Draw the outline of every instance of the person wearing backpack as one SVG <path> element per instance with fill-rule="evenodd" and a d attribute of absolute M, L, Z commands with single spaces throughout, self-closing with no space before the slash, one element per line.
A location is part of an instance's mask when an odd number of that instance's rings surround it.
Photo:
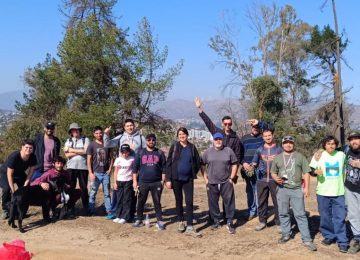
<path fill-rule="evenodd" d="M 129 118 L 124 121 L 124 132 L 121 134 L 111 139 L 110 140 L 111 127 L 105 128 L 104 133 L 103 140 L 105 148 L 119 148 L 120 150 L 121 145 L 126 144 L 130 146 L 131 151 L 130 155 L 135 157 L 141 149 L 146 147 L 146 142 L 144 136 L 140 132 L 135 126 L 135 121 Z M 117 199 L 116 190 L 113 190 L 111 206 L 111 216 L 109 216 L 109 219 L 113 219 L 116 217 L 117 203 Z M 129 214 L 133 217 L 135 213 L 136 209 L 136 199 L 135 194 L 132 199 L 131 214 Z"/>
<path fill-rule="evenodd" d="M 201 237 L 201 234 L 197 232 L 193 227 L 193 205 L 194 185 L 194 181 L 197 177 L 197 174 L 200 168 L 200 157 L 195 145 L 188 141 L 188 130 L 184 127 L 180 127 L 177 131 L 177 135 L 178 141 L 173 143 L 170 148 L 167 160 L 166 171 L 166 186 L 170 189 L 172 188 L 174 192 L 176 203 L 176 209 L 178 220 L 178 232 L 185 232 L 186 235 L 197 237 Z M 186 227 L 184 221 L 183 198 L 183 193 L 184 191 L 186 206 Z"/>
<path fill-rule="evenodd" d="M 90 142 L 88 138 L 82 135 L 81 136 L 82 128 L 76 123 L 71 123 L 68 132 L 70 136 L 66 141 L 63 148 L 66 158 L 68 158 L 67 165 L 67 169 L 71 175 L 71 189 L 76 189 L 77 180 L 79 180 L 79 185 L 81 192 L 81 196 L 82 204 L 87 214 L 88 209 L 89 199 L 87 185 L 88 187 L 88 172 L 86 155 L 86 151 L 88 146 Z"/>

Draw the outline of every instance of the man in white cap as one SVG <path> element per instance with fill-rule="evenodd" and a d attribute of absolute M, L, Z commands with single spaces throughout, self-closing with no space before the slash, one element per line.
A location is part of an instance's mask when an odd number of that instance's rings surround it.
<path fill-rule="evenodd" d="M 64 149 L 64 153 L 67 159 L 68 157 L 67 165 L 67 169 L 71 175 L 72 189 L 75 189 L 78 178 L 79 182 L 79 186 L 81 191 L 81 197 L 83 206 L 87 213 L 89 201 L 88 188 L 87 190 L 88 182 L 88 171 L 86 155 L 86 151 L 88 146 L 90 142 L 88 138 L 81 135 L 82 129 L 77 123 L 70 124 L 68 134 L 69 132 L 70 138 L 65 142 Z"/>

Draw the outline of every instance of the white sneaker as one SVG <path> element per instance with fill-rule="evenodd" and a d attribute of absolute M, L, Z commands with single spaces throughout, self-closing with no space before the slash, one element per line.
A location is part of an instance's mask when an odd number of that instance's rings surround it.
<path fill-rule="evenodd" d="M 116 218 L 114 219 L 113 220 L 114 223 L 120 223 L 118 222 L 122 219 L 118 218 Z"/>
<path fill-rule="evenodd" d="M 127 221 L 124 219 L 120 219 L 117 223 L 121 224 L 125 224 Z"/>

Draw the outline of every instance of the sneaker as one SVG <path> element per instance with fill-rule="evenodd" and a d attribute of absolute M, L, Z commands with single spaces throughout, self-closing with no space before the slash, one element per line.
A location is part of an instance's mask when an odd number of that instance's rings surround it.
<path fill-rule="evenodd" d="M 105 215 L 105 219 L 110 220 L 117 218 L 116 217 L 116 216 L 110 213 L 106 216 Z"/>
<path fill-rule="evenodd" d="M 124 219 L 122 218 L 116 223 L 121 224 L 125 224 L 127 221 Z"/>
<path fill-rule="evenodd" d="M 165 230 L 165 223 L 162 221 L 158 221 L 156 224 L 156 228 L 160 231 Z"/>
<path fill-rule="evenodd" d="M 178 224 L 178 232 L 180 233 L 184 232 L 186 228 L 184 222 L 182 221 L 181 220 Z"/>
<path fill-rule="evenodd" d="M 0 220 L 4 220 L 9 218 L 9 213 L 7 211 L 3 211 L 0 218 L 2 219 Z"/>
<path fill-rule="evenodd" d="M 220 228 L 220 224 L 219 221 L 215 221 L 212 225 L 211 228 L 211 230 L 216 230 Z"/>
<path fill-rule="evenodd" d="M 133 224 L 132 226 L 136 228 L 139 227 L 144 226 L 144 224 L 142 220 L 136 220 Z"/>
<path fill-rule="evenodd" d="M 278 241 L 279 244 L 283 244 L 287 242 L 291 239 L 291 236 L 289 235 L 282 235 L 280 239 Z"/>
<path fill-rule="evenodd" d="M 266 223 L 262 222 L 260 222 L 255 228 L 256 231 L 260 231 L 266 228 Z"/>
<path fill-rule="evenodd" d="M 343 253 L 347 253 L 348 251 L 348 247 L 346 246 L 339 246 L 339 252 Z"/>
<path fill-rule="evenodd" d="M 192 226 L 188 226 L 185 231 L 185 235 L 191 236 L 197 238 L 203 237 L 202 236 L 202 234 L 198 232 L 196 232 L 196 231 Z"/>
<path fill-rule="evenodd" d="M 278 234 L 282 234 L 281 226 L 279 225 L 277 225 L 277 230 Z"/>
<path fill-rule="evenodd" d="M 326 246 L 329 246 L 334 243 L 334 240 L 328 239 L 327 240 L 326 238 L 322 240 L 321 243 L 322 244 Z"/>
<path fill-rule="evenodd" d="M 231 234 L 235 234 L 235 229 L 232 224 L 233 223 L 227 223 L 227 226 L 226 227 L 230 235 Z"/>
<path fill-rule="evenodd" d="M 121 218 L 116 218 L 114 219 L 113 220 L 114 223 L 119 223 L 120 219 Z"/>
<path fill-rule="evenodd" d="M 317 251 L 317 248 L 315 244 L 311 241 L 305 241 L 307 242 L 303 242 L 304 246 L 311 251 Z"/>
<path fill-rule="evenodd" d="M 349 253 L 354 254 L 355 254 L 360 251 L 360 241 L 358 240 L 354 240 L 354 242 L 350 247 L 348 251 Z"/>
<path fill-rule="evenodd" d="M 251 221 L 253 219 L 254 219 L 258 216 L 255 214 L 253 215 L 249 215 L 248 219 L 246 220 Z"/>

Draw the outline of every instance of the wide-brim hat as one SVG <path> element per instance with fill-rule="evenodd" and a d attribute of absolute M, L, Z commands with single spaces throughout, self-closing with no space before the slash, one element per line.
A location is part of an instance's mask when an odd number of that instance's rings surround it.
<path fill-rule="evenodd" d="M 76 129 L 80 131 L 81 133 L 82 129 L 79 125 L 80 124 L 75 123 L 71 123 L 69 127 L 68 133 L 71 134 L 71 130 L 74 129 Z"/>

